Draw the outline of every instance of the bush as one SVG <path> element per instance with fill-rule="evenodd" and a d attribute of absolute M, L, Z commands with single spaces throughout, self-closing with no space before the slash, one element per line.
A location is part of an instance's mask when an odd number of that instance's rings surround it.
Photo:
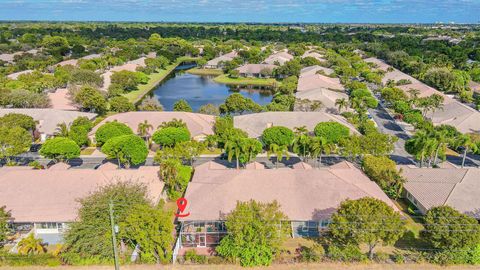
<path fill-rule="evenodd" d="M 216 256 L 210 256 L 212 257 L 208 257 L 207 260 L 208 264 L 214 264 L 216 265 L 225 264 L 226 262 L 222 257 Z"/>
<path fill-rule="evenodd" d="M 80 147 L 72 140 L 67 138 L 61 137 L 56 137 L 47 140 L 42 146 L 39 152 L 44 157 L 53 159 L 58 160 L 62 160 L 75 158 L 80 155 Z"/>
<path fill-rule="evenodd" d="M 189 131 L 187 128 L 181 127 L 165 127 L 167 128 L 162 128 L 158 130 L 153 134 L 152 139 L 156 144 L 163 146 L 173 146 L 178 143 L 180 142 L 189 141 L 191 136 Z"/>
<path fill-rule="evenodd" d="M 46 254 L 24 255 L 9 253 L 2 251 L 0 251 L 0 266 L 44 266 L 53 267 L 60 266 L 62 263 L 60 259 L 51 254 Z"/>
<path fill-rule="evenodd" d="M 125 124 L 114 121 L 115 122 L 108 122 L 104 124 L 98 128 L 95 134 L 95 139 L 97 143 L 97 145 L 101 146 L 102 145 L 111 138 L 123 135 L 127 135 L 134 134 L 131 128 L 129 127 Z"/>
<path fill-rule="evenodd" d="M 348 128 L 345 126 L 339 123 L 331 121 L 327 122 L 322 122 L 317 124 L 314 130 L 315 135 L 320 137 L 324 137 L 327 141 L 333 143 L 337 143 L 342 139 L 348 137 L 350 132 Z"/>
<path fill-rule="evenodd" d="M 280 126 L 273 126 L 275 127 L 271 127 L 264 130 L 262 136 L 262 140 L 263 142 L 267 147 L 273 144 L 275 144 L 281 146 L 290 146 L 292 143 L 294 139 L 294 135 L 293 131 L 286 127 Z"/>
<path fill-rule="evenodd" d="M 405 113 L 404 116 L 403 120 L 407 123 L 411 124 L 415 126 L 418 124 L 421 124 L 424 120 L 423 116 L 421 112 L 417 110 L 412 110 Z"/>
<path fill-rule="evenodd" d="M 181 165 L 177 168 L 178 172 L 175 181 L 175 186 L 167 189 L 167 193 L 168 197 L 172 200 L 175 200 L 181 197 L 184 193 L 186 189 L 191 178 L 192 173 L 193 171 L 192 167 L 184 165 Z"/>
<path fill-rule="evenodd" d="M 110 110 L 116 112 L 120 112 L 118 113 L 132 111 L 136 108 L 135 107 L 131 102 L 129 102 L 128 98 L 127 98 L 123 96 L 117 96 L 115 97 L 114 97 L 109 100 L 110 106 Z"/>
<path fill-rule="evenodd" d="M 376 254 L 375 252 L 374 259 L 375 261 L 380 263 L 384 263 L 389 261 L 390 259 L 390 255 L 386 253 L 381 252 L 377 252 Z"/>
<path fill-rule="evenodd" d="M 299 261 L 302 262 L 317 262 L 321 261 L 325 253 L 323 246 L 316 244 L 311 247 L 303 246 L 300 247 L 298 251 L 299 255 Z"/>
<path fill-rule="evenodd" d="M 403 114 L 411 110 L 411 109 L 410 105 L 406 102 L 402 100 L 394 102 L 393 107 L 393 108 L 396 113 Z"/>
<path fill-rule="evenodd" d="M 328 249 L 328 256 L 331 260 L 335 261 L 346 262 L 354 262 L 365 261 L 367 260 L 367 256 L 361 252 L 360 248 L 357 246 L 352 244 L 348 244 L 344 246 L 331 245 Z"/>
<path fill-rule="evenodd" d="M 173 107 L 173 111 L 193 112 L 192 108 L 191 107 L 186 100 L 182 99 L 180 99 L 175 103 Z"/>
<path fill-rule="evenodd" d="M 125 164 L 130 164 L 137 165 L 142 163 L 146 160 L 148 153 L 148 149 L 143 139 L 136 135 L 132 134 L 128 135 L 124 135 L 115 137 L 110 139 L 102 146 L 101 151 L 107 155 L 107 158 L 113 158 L 117 159 L 120 163 Z"/>
<path fill-rule="evenodd" d="M 188 262 L 198 264 L 205 264 L 207 261 L 207 257 L 204 255 L 197 255 L 196 251 L 194 250 L 187 250 L 185 253 L 184 258 L 186 262 Z"/>

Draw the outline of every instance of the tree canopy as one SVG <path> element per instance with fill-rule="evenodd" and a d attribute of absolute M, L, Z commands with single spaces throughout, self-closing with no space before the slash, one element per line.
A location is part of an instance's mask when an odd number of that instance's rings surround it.
<path fill-rule="evenodd" d="M 80 156 L 80 147 L 72 140 L 68 138 L 62 137 L 51 138 L 46 141 L 42 146 L 39 152 L 42 156 L 56 160 L 66 160 L 78 157 Z"/>
<path fill-rule="evenodd" d="M 142 163 L 146 160 L 148 153 L 148 149 L 146 145 L 144 140 L 138 136 L 133 134 L 127 135 L 122 135 L 111 138 L 102 146 L 101 151 L 107 155 L 107 158 L 117 159 L 119 165 L 122 164 L 127 166 L 132 165 L 138 165 Z"/>
<path fill-rule="evenodd" d="M 107 142 L 110 139 L 118 136 L 134 134 L 134 133 L 130 127 L 125 124 L 114 121 L 112 122 L 108 122 L 104 124 L 98 128 L 95 134 L 95 139 L 98 145 L 100 146 Z"/>
<path fill-rule="evenodd" d="M 187 128 L 183 127 L 166 127 L 158 130 L 153 134 L 152 138 L 155 143 L 160 145 L 163 146 L 176 146 L 174 145 L 180 142 L 189 141 L 191 136 L 189 131 Z"/>
<path fill-rule="evenodd" d="M 315 135 L 321 137 L 326 138 L 328 142 L 337 143 L 342 139 L 348 137 L 350 132 L 348 128 L 345 126 L 339 123 L 331 121 L 327 122 L 321 122 L 316 125 L 314 129 L 314 131 Z"/>

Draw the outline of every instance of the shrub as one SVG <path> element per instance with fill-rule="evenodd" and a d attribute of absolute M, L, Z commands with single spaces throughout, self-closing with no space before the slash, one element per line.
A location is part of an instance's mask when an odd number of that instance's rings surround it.
<path fill-rule="evenodd" d="M 175 103 L 173 107 L 173 111 L 193 112 L 192 108 L 191 107 L 186 100 L 182 99 L 180 99 Z"/>
<path fill-rule="evenodd" d="M 152 138 L 155 143 L 160 145 L 163 146 L 173 146 L 178 143 L 180 142 L 189 141 L 191 136 L 189 131 L 187 128 L 181 127 L 166 127 L 156 131 L 153 135 Z"/>
<path fill-rule="evenodd" d="M 186 262 L 189 262 L 199 264 L 205 264 L 207 261 L 207 257 L 204 255 L 197 255 L 196 251 L 194 250 L 187 250 L 185 253 L 184 258 Z"/>
<path fill-rule="evenodd" d="M 138 136 L 133 134 L 128 135 L 124 135 L 115 137 L 108 140 L 101 148 L 102 152 L 109 156 L 107 158 L 114 158 L 118 160 L 122 164 L 130 164 L 137 165 L 143 163 L 146 159 L 148 154 L 148 150 L 144 140 Z"/>
<path fill-rule="evenodd" d="M 348 244 L 344 246 L 331 245 L 328 249 L 328 256 L 331 260 L 345 262 L 356 262 L 363 261 L 367 260 L 367 256 L 361 252 L 360 248 L 357 246 L 352 244 Z"/>
<path fill-rule="evenodd" d="M 375 261 L 380 263 L 384 263 L 390 260 L 390 255 L 386 253 L 381 252 L 377 252 L 374 256 L 374 259 Z"/>
<path fill-rule="evenodd" d="M 58 160 L 62 160 L 75 158 L 80 155 L 80 147 L 72 140 L 67 138 L 61 137 L 56 137 L 47 140 L 42 146 L 39 152 L 42 156 L 53 159 Z"/>
<path fill-rule="evenodd" d="M 404 119 L 404 121 L 413 125 L 421 124 L 424 120 L 423 116 L 421 112 L 417 110 L 410 110 L 412 111 L 407 111 L 404 115 L 403 121 Z"/>
<path fill-rule="evenodd" d="M 321 261 L 323 256 L 325 255 L 325 251 L 323 247 L 323 246 L 316 244 L 311 247 L 303 246 L 300 247 L 298 251 L 299 253 L 299 260 L 302 262 L 317 262 Z"/>
<path fill-rule="evenodd" d="M 348 128 L 345 126 L 339 123 L 331 121 L 327 122 L 322 122 L 317 124 L 314 130 L 315 135 L 320 137 L 324 137 L 328 142 L 337 143 L 342 139 L 348 137 L 350 132 Z"/>
<path fill-rule="evenodd" d="M 114 121 L 115 122 L 108 122 L 104 124 L 98 128 L 95 134 L 95 139 L 97 143 L 97 145 L 101 146 L 102 145 L 111 138 L 123 135 L 127 135 L 134 134 L 131 128 L 129 127 L 125 124 Z"/>
<path fill-rule="evenodd" d="M 110 110 L 116 112 L 120 112 L 118 113 L 132 111 L 136 108 L 135 107 L 131 102 L 129 102 L 128 98 L 127 98 L 123 96 L 117 96 L 115 97 L 114 97 L 109 100 L 110 106 Z"/>
<path fill-rule="evenodd" d="M 294 135 L 293 131 L 286 127 L 280 126 L 273 126 L 275 127 L 271 127 L 264 130 L 262 136 L 262 140 L 263 142 L 267 147 L 273 144 L 275 144 L 281 146 L 290 146 L 292 143 L 294 139 Z"/>

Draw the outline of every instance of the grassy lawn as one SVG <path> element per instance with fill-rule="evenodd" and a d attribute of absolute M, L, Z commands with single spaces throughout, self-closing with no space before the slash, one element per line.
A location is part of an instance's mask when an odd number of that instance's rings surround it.
<path fill-rule="evenodd" d="M 82 149 L 80 154 L 83 155 L 90 155 L 97 149 L 94 147 L 88 147 L 84 149 Z"/>
<path fill-rule="evenodd" d="M 193 68 L 186 71 L 186 72 L 191 74 L 200 75 L 211 75 L 216 76 L 224 74 L 222 73 L 224 72 L 220 69 L 207 69 L 197 68 Z"/>
<path fill-rule="evenodd" d="M 165 70 L 161 70 L 161 71 L 157 73 L 153 73 L 149 75 L 149 81 L 147 84 L 143 84 L 139 85 L 137 90 L 124 94 L 124 96 L 128 98 L 130 102 L 134 103 L 134 104 L 141 100 L 143 96 L 149 92 L 155 87 L 176 68 L 180 64 L 185 61 L 194 61 L 196 58 L 188 57 L 179 57 L 175 62 L 168 66 Z"/>
<path fill-rule="evenodd" d="M 280 83 L 281 82 L 279 82 L 272 78 L 245 78 L 241 77 L 237 78 L 231 78 L 227 76 L 229 75 L 224 74 L 214 78 L 215 82 L 224 84 L 235 85 L 241 85 L 246 86 L 244 85 L 257 86 L 267 86 L 278 87 Z"/>

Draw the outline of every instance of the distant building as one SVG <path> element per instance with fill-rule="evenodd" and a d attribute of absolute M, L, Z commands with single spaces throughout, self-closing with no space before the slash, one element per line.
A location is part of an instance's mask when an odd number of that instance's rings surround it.
<path fill-rule="evenodd" d="M 93 113 L 53 109 L 0 109 L 0 117 L 11 113 L 22 114 L 30 116 L 38 122 L 37 127 L 37 132 L 39 133 L 41 141 L 44 141 L 55 134 L 57 130 L 59 124 L 66 123 L 64 124 L 70 125 L 76 118 L 81 117 L 86 117 L 91 120 L 95 118 L 97 115 Z"/>
<path fill-rule="evenodd" d="M 236 69 L 242 77 L 247 77 L 264 78 L 268 78 L 272 76 L 273 70 L 277 67 L 276 65 L 264 64 L 246 64 Z"/>
<path fill-rule="evenodd" d="M 224 62 L 232 61 L 238 54 L 237 51 L 232 51 L 232 52 L 225 54 L 210 60 L 204 65 L 204 68 L 213 69 L 218 69 L 223 67 Z"/>
<path fill-rule="evenodd" d="M 382 200 L 395 209 L 396 207 L 377 185 L 352 164 L 348 162 L 342 162 L 327 168 L 313 168 L 309 165 L 304 163 L 295 164 L 293 168 L 266 169 L 259 163 L 249 164 L 245 170 L 228 169 L 218 163 L 208 162 L 196 167 L 194 176 L 186 190 L 185 197 L 189 202 L 184 212 L 191 214 L 187 217 L 179 219 L 181 226 L 179 238 L 180 246 L 179 255 L 184 254 L 187 249 L 196 249 L 199 254 L 210 254 L 227 232 L 224 221 L 226 217 L 235 207 L 238 201 L 244 202 L 251 200 L 267 203 L 277 201 L 288 218 L 288 223 L 292 230 L 292 237 L 316 237 L 328 226 L 331 216 L 339 206 L 341 202 L 347 199 L 359 199 L 365 197 L 372 197 Z"/>
<path fill-rule="evenodd" d="M 436 94 L 443 96 L 444 100 L 442 107 L 437 109 L 438 110 L 428 112 L 426 116 L 432 121 L 434 125 L 440 125 L 445 124 L 453 126 L 463 133 L 480 133 L 480 112 L 448 96 L 434 88 L 429 86 L 413 77 L 398 70 L 392 67 L 381 60 L 376 58 L 369 58 L 364 61 L 374 64 L 378 70 L 384 71 L 385 73 L 382 83 L 386 85 L 389 81 L 397 83 L 401 80 L 407 83 L 397 86 L 397 87 L 408 94 L 408 90 L 415 89 L 419 91 L 419 97 L 427 97 Z"/>
<path fill-rule="evenodd" d="M 67 164 L 59 163 L 45 170 L 35 170 L 30 167 L 6 167 L 0 168 L 0 205 L 5 206 L 7 211 L 10 211 L 14 230 L 21 235 L 25 235 L 31 232 L 37 237 L 42 238 L 45 243 L 52 244 L 62 242 L 63 234 L 70 224 L 77 219 L 77 212 L 80 206 L 78 199 L 85 197 L 99 188 L 113 183 L 124 182 L 140 183 L 146 185 L 149 198 L 153 203 L 157 203 L 160 199 L 164 184 L 158 178 L 158 168 L 149 166 L 141 167 L 137 169 L 118 169 L 114 166 L 105 165 L 96 170 L 92 169 L 69 169 Z"/>
<path fill-rule="evenodd" d="M 273 65 L 282 65 L 291 60 L 294 59 L 294 56 L 285 51 L 279 51 L 281 52 L 274 53 L 267 57 L 263 62 L 263 63 Z"/>

